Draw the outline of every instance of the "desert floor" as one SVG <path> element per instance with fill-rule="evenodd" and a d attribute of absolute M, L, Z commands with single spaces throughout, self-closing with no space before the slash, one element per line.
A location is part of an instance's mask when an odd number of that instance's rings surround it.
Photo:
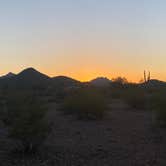
<path fill-rule="evenodd" d="M 34 156 L 24 157 L 26 156 L 16 156 L 8 152 L 10 148 L 13 144 L 10 140 L 6 139 L 6 133 L 1 126 L 0 135 L 0 166 L 166 166 L 166 129 L 163 129 L 155 127 L 152 122 L 152 114 L 150 111 L 140 110 L 134 110 L 128 107 L 126 104 L 119 100 L 114 100 L 110 106 L 107 114 L 102 121 L 81 121 L 76 119 L 72 116 L 65 116 L 60 112 L 56 110 L 56 104 L 49 104 L 49 113 L 48 118 L 53 121 L 53 132 L 49 136 L 45 143 L 45 146 L 41 148 L 40 154 L 34 154 Z"/>

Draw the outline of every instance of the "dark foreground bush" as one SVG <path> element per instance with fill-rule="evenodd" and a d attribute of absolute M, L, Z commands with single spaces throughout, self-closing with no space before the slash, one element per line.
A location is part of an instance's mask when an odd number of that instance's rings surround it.
<path fill-rule="evenodd" d="M 126 89 L 124 93 L 123 98 L 126 102 L 127 104 L 133 108 L 137 109 L 141 109 L 146 108 L 147 104 L 147 101 L 145 93 L 143 89 L 136 87 L 134 88 L 130 88 Z"/>
<path fill-rule="evenodd" d="M 157 93 L 153 94 L 151 101 L 151 105 L 154 115 L 154 119 L 153 119 L 156 124 L 162 127 L 166 127 L 166 90 L 160 91 L 160 89 Z"/>
<path fill-rule="evenodd" d="M 17 142 L 19 142 L 19 143 L 16 150 L 22 151 L 25 152 L 32 152 L 37 150 L 37 149 L 42 143 L 45 139 L 47 135 L 49 127 L 47 122 L 44 120 L 46 110 L 43 108 L 41 106 L 33 97 L 28 96 L 28 97 L 23 96 L 15 97 L 13 96 L 9 98 L 8 97 L 7 106 L 8 109 L 6 115 L 6 119 L 4 119 L 5 124 L 8 126 L 9 130 L 9 137 L 13 139 Z"/>
<path fill-rule="evenodd" d="M 64 112 L 67 114 L 73 114 L 77 116 L 78 118 L 83 119 L 99 119 L 103 118 L 105 112 L 107 108 L 106 107 L 107 105 L 105 99 L 102 94 L 95 90 L 89 89 L 80 89 L 69 97 L 65 99 L 64 106 Z"/>

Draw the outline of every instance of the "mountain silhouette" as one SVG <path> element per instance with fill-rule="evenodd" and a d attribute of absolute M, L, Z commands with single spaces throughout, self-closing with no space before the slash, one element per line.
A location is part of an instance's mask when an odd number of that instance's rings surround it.
<path fill-rule="evenodd" d="M 19 80 L 19 81 L 23 81 L 27 82 L 26 81 L 30 83 L 44 81 L 46 81 L 50 79 L 47 75 L 41 73 L 35 69 L 33 68 L 28 68 L 24 70 L 17 75 L 16 76 L 15 78 Z"/>
<path fill-rule="evenodd" d="M 105 77 L 99 77 L 90 81 L 90 84 L 97 87 L 108 87 L 110 84 L 111 82 L 112 81 Z"/>
<path fill-rule="evenodd" d="M 49 84 L 50 78 L 46 75 L 41 73 L 35 69 L 33 68 L 28 68 L 24 70 L 18 74 L 14 77 L 12 79 L 12 85 L 13 83 L 16 87 L 20 86 L 18 87 L 26 88 L 45 87 Z"/>
<path fill-rule="evenodd" d="M 53 87 L 57 89 L 60 88 L 69 87 L 74 86 L 80 84 L 80 82 L 71 78 L 64 76 L 58 76 L 51 78 L 48 76 L 40 72 L 33 68 L 28 68 L 24 70 L 17 74 L 10 73 L 5 76 L 0 77 L 0 88 L 5 87 L 17 89 L 23 88 L 24 89 L 45 88 L 45 89 L 52 86 Z"/>
<path fill-rule="evenodd" d="M 9 73 L 0 77 L 0 79 L 5 79 L 10 78 L 16 75 L 17 74 L 15 74 L 11 72 L 9 72 Z"/>
<path fill-rule="evenodd" d="M 157 88 L 158 87 L 162 87 L 166 86 L 166 82 L 155 79 L 152 79 L 150 80 L 146 83 L 140 84 L 147 87 L 150 87 L 155 88 L 153 87 Z"/>
<path fill-rule="evenodd" d="M 27 68 L 17 74 L 15 74 L 11 72 L 6 75 L 0 77 L 0 88 L 11 88 L 18 89 L 22 88 L 27 89 L 44 89 L 42 88 L 46 89 L 48 88 L 53 90 L 56 89 L 62 89 L 70 87 L 75 87 L 85 84 L 78 81 L 69 77 L 63 76 L 50 77 L 40 72 L 33 68 Z M 95 79 L 94 79 L 87 83 L 89 84 L 98 87 L 107 87 L 109 86 L 111 82 L 112 81 L 105 77 L 98 77 Z M 141 86 L 155 87 L 159 87 L 166 86 L 166 82 L 153 79 L 146 83 L 138 84 Z"/>
<path fill-rule="evenodd" d="M 50 78 L 46 75 L 41 73 L 35 69 L 33 68 L 28 68 L 24 70 L 19 73 L 19 74 L 11 76 L 12 77 L 3 77 L 3 78 L 0 82 L 1 87 L 15 88 L 18 89 L 23 88 L 27 88 L 42 87 L 46 86 L 49 82 Z"/>
<path fill-rule="evenodd" d="M 68 87 L 75 86 L 80 84 L 80 82 L 74 79 L 64 76 L 55 76 L 57 77 L 53 77 L 51 82 L 53 82 L 51 83 L 55 86 L 59 86 Z"/>

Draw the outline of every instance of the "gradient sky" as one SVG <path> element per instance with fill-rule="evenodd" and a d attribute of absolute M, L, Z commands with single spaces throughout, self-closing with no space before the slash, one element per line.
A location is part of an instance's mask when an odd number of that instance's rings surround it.
<path fill-rule="evenodd" d="M 150 70 L 154 79 L 155 78 L 166 80 L 166 0 L 6 0 L 0 2 L 0 75 L 12 71 L 16 73 L 27 67 L 33 67 L 51 76 L 62 75 L 66 75 L 84 81 L 89 80 L 97 76 L 105 76 L 111 78 L 121 75 L 126 77 L 131 81 L 139 81 L 143 74 L 144 69 Z"/>

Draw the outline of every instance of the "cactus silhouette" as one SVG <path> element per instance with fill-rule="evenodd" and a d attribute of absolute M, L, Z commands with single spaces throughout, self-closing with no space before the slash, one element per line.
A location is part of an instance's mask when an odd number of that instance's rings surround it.
<path fill-rule="evenodd" d="M 148 75 L 147 77 L 147 75 L 145 69 L 144 72 L 144 81 L 145 83 L 149 82 L 151 78 L 151 74 L 149 70 Z"/>

